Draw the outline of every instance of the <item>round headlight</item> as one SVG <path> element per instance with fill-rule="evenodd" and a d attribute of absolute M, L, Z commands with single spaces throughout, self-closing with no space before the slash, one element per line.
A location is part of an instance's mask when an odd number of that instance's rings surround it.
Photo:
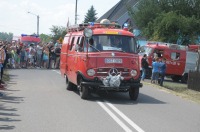
<path fill-rule="evenodd" d="M 87 72 L 88 76 L 94 76 L 95 74 L 95 70 L 93 69 L 88 69 Z"/>
<path fill-rule="evenodd" d="M 132 74 L 130 75 L 134 77 L 137 76 L 137 71 L 135 70 L 131 70 L 130 74 Z"/>

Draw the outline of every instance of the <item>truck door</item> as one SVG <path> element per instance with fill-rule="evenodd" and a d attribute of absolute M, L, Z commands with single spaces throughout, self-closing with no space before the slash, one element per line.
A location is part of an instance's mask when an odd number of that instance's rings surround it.
<path fill-rule="evenodd" d="M 68 52 L 69 42 L 70 38 L 69 35 L 66 35 L 63 41 L 62 48 L 61 48 L 60 63 L 60 71 L 62 76 L 64 76 L 65 73 L 66 75 L 66 71 L 68 67 L 67 56 L 68 58 Z"/>
<path fill-rule="evenodd" d="M 166 74 L 175 75 L 182 76 L 183 71 L 184 73 L 185 64 L 186 56 L 186 52 L 182 50 L 168 50 L 167 53 L 166 52 L 164 53 L 169 55 L 164 55 L 167 56 L 167 62 L 166 60 L 167 67 Z"/>
<path fill-rule="evenodd" d="M 69 81 L 76 84 L 76 80 L 75 82 L 76 76 L 76 69 L 77 65 L 75 65 L 75 61 L 77 57 L 77 52 L 75 51 L 75 47 L 78 37 L 76 36 L 72 36 L 71 39 L 68 51 L 68 61 L 67 59 L 68 63 L 68 69 L 67 73 Z"/>

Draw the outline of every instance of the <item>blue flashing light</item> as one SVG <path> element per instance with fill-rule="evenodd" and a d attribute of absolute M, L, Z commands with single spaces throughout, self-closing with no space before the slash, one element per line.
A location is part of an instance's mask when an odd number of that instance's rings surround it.
<path fill-rule="evenodd" d="M 90 26 L 94 26 L 94 22 L 90 22 Z"/>
<path fill-rule="evenodd" d="M 29 35 L 26 34 L 21 34 L 22 37 L 27 36 Z"/>

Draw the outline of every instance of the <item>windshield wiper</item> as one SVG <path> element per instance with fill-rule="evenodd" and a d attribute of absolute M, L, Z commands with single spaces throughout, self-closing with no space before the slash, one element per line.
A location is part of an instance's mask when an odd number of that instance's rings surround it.
<path fill-rule="evenodd" d="M 92 45 L 90 44 L 88 45 L 97 51 L 100 52 L 100 50 L 99 50 Z"/>

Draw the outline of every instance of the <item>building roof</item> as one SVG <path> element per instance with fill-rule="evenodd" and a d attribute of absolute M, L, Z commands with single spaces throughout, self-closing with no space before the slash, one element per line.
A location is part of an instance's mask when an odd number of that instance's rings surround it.
<path fill-rule="evenodd" d="M 139 0 L 120 0 L 118 3 L 109 10 L 102 16 L 97 20 L 98 22 L 102 20 L 103 19 L 108 19 L 108 20 L 117 22 L 121 27 L 122 25 L 123 27 L 124 23 L 129 23 L 130 26 L 132 30 L 134 29 L 138 29 L 138 28 L 133 20 L 129 15 L 128 10 L 129 7 L 134 8 L 137 4 Z M 138 36 L 138 38 L 142 39 L 146 39 L 142 36 Z"/>
<path fill-rule="evenodd" d="M 130 19 L 130 17 L 128 13 L 128 6 L 132 6 L 132 7 L 139 1 L 137 0 L 122 0 L 120 1 L 108 11 L 102 16 L 97 20 L 99 21 L 103 19 L 109 19 L 111 21 L 116 21 L 121 25 L 122 25 L 126 22 L 127 22 L 128 19 Z"/>

